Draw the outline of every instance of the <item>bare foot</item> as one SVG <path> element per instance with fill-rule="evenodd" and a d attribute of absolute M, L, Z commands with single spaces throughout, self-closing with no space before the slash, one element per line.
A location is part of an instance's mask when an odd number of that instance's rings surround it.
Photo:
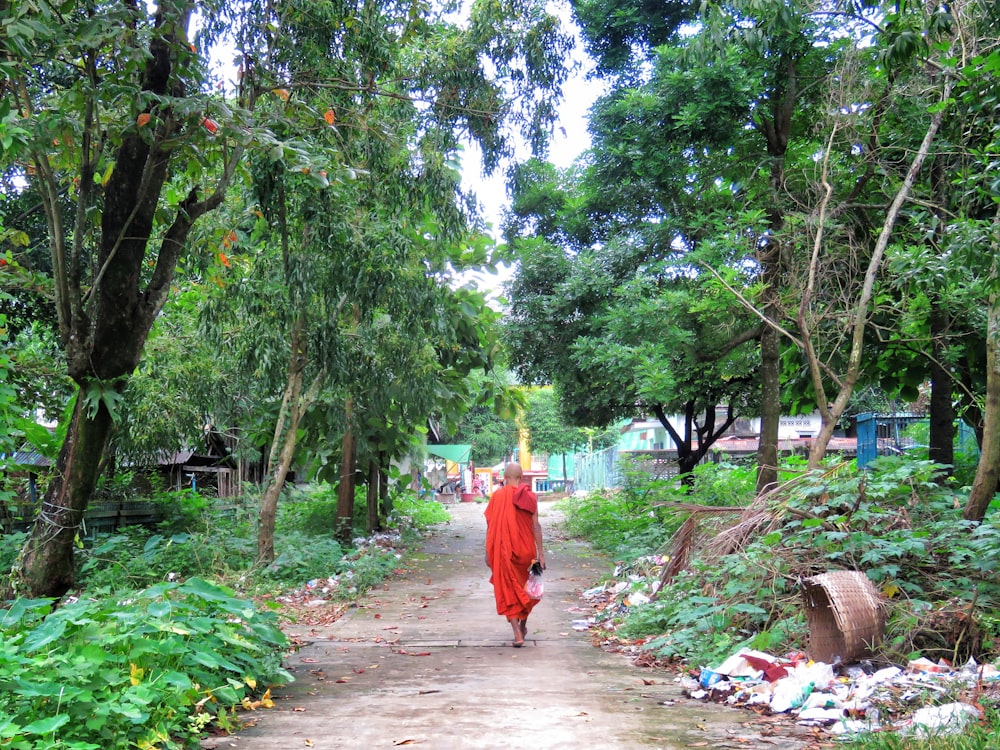
<path fill-rule="evenodd" d="M 522 628 L 522 621 L 517 619 L 511 619 L 509 620 L 514 633 L 514 640 L 513 645 L 516 649 L 522 647 L 524 643 L 524 631 Z"/>

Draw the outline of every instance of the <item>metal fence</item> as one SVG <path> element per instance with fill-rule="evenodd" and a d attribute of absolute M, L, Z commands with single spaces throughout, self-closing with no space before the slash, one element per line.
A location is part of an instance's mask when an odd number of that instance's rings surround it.
<path fill-rule="evenodd" d="M 678 472 L 676 451 L 669 450 L 621 451 L 615 446 L 596 453 L 575 456 L 577 474 L 575 486 L 577 490 L 590 491 L 622 487 L 623 470 L 627 465 L 643 472 L 653 479 L 663 479 L 676 476 Z"/>

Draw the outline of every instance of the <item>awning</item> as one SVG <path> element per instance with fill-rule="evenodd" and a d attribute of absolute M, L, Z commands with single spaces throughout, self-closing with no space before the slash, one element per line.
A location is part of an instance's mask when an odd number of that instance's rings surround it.
<path fill-rule="evenodd" d="M 431 455 L 435 455 L 455 463 L 469 463 L 471 456 L 471 445 L 444 444 L 442 445 L 428 445 L 427 450 Z"/>

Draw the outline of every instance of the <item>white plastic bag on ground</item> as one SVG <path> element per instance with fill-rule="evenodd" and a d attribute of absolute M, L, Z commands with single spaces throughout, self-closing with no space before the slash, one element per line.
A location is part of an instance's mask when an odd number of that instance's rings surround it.
<path fill-rule="evenodd" d="M 809 683 L 802 683 L 794 673 L 775 682 L 770 703 L 771 710 L 777 713 L 783 713 L 801 706 L 812 691 L 813 686 Z"/>
<path fill-rule="evenodd" d="M 917 710 L 907 723 L 906 730 L 917 736 L 925 737 L 943 734 L 951 734 L 959 732 L 968 724 L 979 719 L 979 712 L 977 708 L 968 704 L 956 702 L 937 706 L 927 706 Z"/>

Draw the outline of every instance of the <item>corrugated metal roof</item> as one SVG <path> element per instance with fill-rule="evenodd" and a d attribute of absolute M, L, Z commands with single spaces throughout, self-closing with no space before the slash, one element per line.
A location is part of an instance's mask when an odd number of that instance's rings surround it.
<path fill-rule="evenodd" d="M 37 467 L 42 468 L 51 466 L 51 461 L 39 452 L 34 450 L 18 450 L 11 457 L 14 464 L 27 467 Z"/>

